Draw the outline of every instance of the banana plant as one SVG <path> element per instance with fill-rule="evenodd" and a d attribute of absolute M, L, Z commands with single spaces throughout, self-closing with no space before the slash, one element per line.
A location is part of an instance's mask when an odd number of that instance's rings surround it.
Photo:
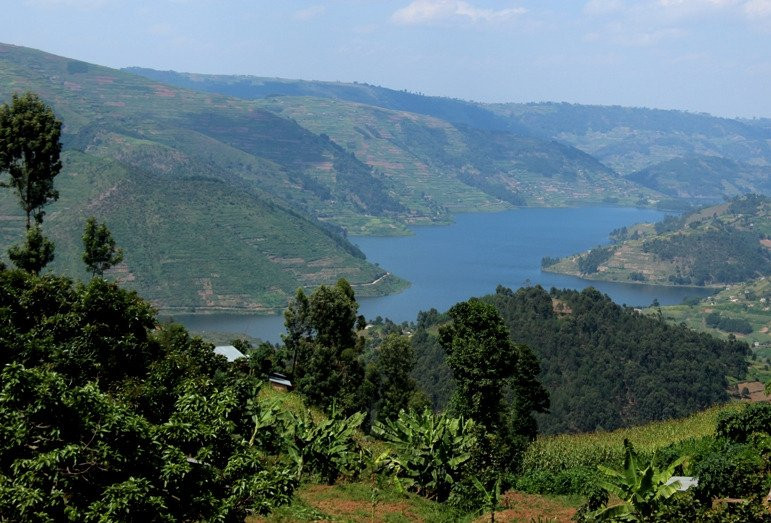
<path fill-rule="evenodd" d="M 364 413 L 356 413 L 347 418 L 332 417 L 315 423 L 309 413 L 299 417 L 287 411 L 284 415 L 285 440 L 289 455 L 295 459 L 299 470 L 319 474 L 324 481 L 331 484 L 343 473 L 357 472 L 363 468 L 365 461 L 364 452 L 357 441 L 356 434 L 365 417 Z"/>
<path fill-rule="evenodd" d="M 625 453 L 623 470 L 618 471 L 602 466 L 597 466 L 605 475 L 607 479 L 598 483 L 601 487 L 620 498 L 623 503 L 608 507 L 604 507 L 588 515 L 588 521 L 651 521 L 654 515 L 663 502 L 677 492 L 680 486 L 679 481 L 669 482 L 677 468 L 688 458 L 684 456 L 674 461 L 664 469 L 660 469 L 651 463 L 643 465 L 638 455 L 628 440 L 624 440 Z"/>
<path fill-rule="evenodd" d="M 436 415 L 427 409 L 421 414 L 401 411 L 397 419 L 383 423 L 376 422 L 373 427 L 373 434 L 391 443 L 393 450 L 383 453 L 377 460 L 378 466 L 392 474 L 403 488 L 413 490 L 427 497 L 440 500 L 446 499 L 453 484 L 460 479 L 463 465 L 470 459 L 472 450 L 477 441 L 472 431 L 475 426 L 473 421 L 460 418 L 453 418 L 443 414 Z"/>

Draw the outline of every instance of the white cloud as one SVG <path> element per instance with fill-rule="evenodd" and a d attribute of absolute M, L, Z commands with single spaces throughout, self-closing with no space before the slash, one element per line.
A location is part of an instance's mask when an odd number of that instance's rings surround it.
<path fill-rule="evenodd" d="M 762 17 L 771 16 L 771 0 L 750 0 L 745 3 L 743 7 L 745 14 L 751 17 Z"/>
<path fill-rule="evenodd" d="M 299 20 L 309 20 L 317 17 L 321 15 L 326 11 L 326 7 L 322 5 L 315 5 L 294 12 L 294 17 Z"/>
<path fill-rule="evenodd" d="M 412 25 L 435 22 L 444 20 L 463 19 L 473 22 L 494 22 L 507 20 L 525 13 L 526 9 L 519 7 L 495 10 L 477 7 L 463 0 L 415 0 L 408 5 L 393 13 L 392 20 L 398 24 Z"/>

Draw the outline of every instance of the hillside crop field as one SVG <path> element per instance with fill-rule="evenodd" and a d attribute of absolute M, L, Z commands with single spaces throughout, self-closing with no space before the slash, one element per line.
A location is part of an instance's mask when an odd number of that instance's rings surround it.
<path fill-rule="evenodd" d="M 707 207 L 679 217 L 671 216 L 657 224 L 643 224 L 615 231 L 613 235 L 617 243 L 605 246 L 599 246 L 587 252 L 556 260 L 544 261 L 542 270 L 573 275 L 592 280 L 662 285 L 704 286 L 717 288 L 771 275 L 771 243 L 767 240 L 771 229 L 771 205 L 767 196 L 750 195 L 733 199 L 731 203 Z"/>

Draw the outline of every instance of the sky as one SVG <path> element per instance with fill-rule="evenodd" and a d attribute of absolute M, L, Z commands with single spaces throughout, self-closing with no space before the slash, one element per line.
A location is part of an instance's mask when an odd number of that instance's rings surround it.
<path fill-rule="evenodd" d="M 5 20 L 0 29 L 0 42 L 25 46 L 110 67 L 138 66 L 166 70 L 351 82 L 356 81 L 427 94 L 487 102 L 533 102 L 546 101 L 675 109 L 732 117 L 771 117 L 771 0 L 331 0 L 325 1 L 263 0 L 0 0 L 0 10 Z"/>

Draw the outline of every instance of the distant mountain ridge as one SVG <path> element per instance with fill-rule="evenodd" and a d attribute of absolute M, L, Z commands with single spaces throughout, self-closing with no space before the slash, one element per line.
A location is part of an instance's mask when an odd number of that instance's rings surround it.
<path fill-rule="evenodd" d="M 681 183 L 690 183 L 689 173 L 693 174 L 695 184 L 705 181 L 715 189 L 707 197 L 714 201 L 748 192 L 770 193 L 762 178 L 756 182 L 757 175 L 744 176 L 749 169 L 771 167 L 771 125 L 768 119 L 733 119 L 683 111 L 611 106 L 598 106 L 550 102 L 487 104 L 410 93 L 362 83 L 325 82 L 244 76 L 211 75 L 154 70 L 142 68 L 129 68 L 128 70 L 152 79 L 195 90 L 225 94 L 247 99 L 269 99 L 275 97 L 316 97 L 364 104 L 388 109 L 432 116 L 451 123 L 459 128 L 470 128 L 485 131 L 506 132 L 521 138 L 552 140 L 575 147 L 592 156 L 608 167 L 637 181 L 632 174 L 657 165 L 666 166 L 665 162 L 703 157 L 723 158 L 742 166 L 737 179 L 704 168 L 698 162 L 687 164 L 687 169 L 681 172 Z M 691 199 L 688 193 L 664 190 L 666 197 Z M 721 181 L 727 181 L 725 191 L 720 190 Z M 643 184 L 648 188 L 658 190 L 651 184 Z M 697 196 L 694 201 L 704 200 L 704 196 Z M 707 179 L 716 173 L 719 179 Z"/>

